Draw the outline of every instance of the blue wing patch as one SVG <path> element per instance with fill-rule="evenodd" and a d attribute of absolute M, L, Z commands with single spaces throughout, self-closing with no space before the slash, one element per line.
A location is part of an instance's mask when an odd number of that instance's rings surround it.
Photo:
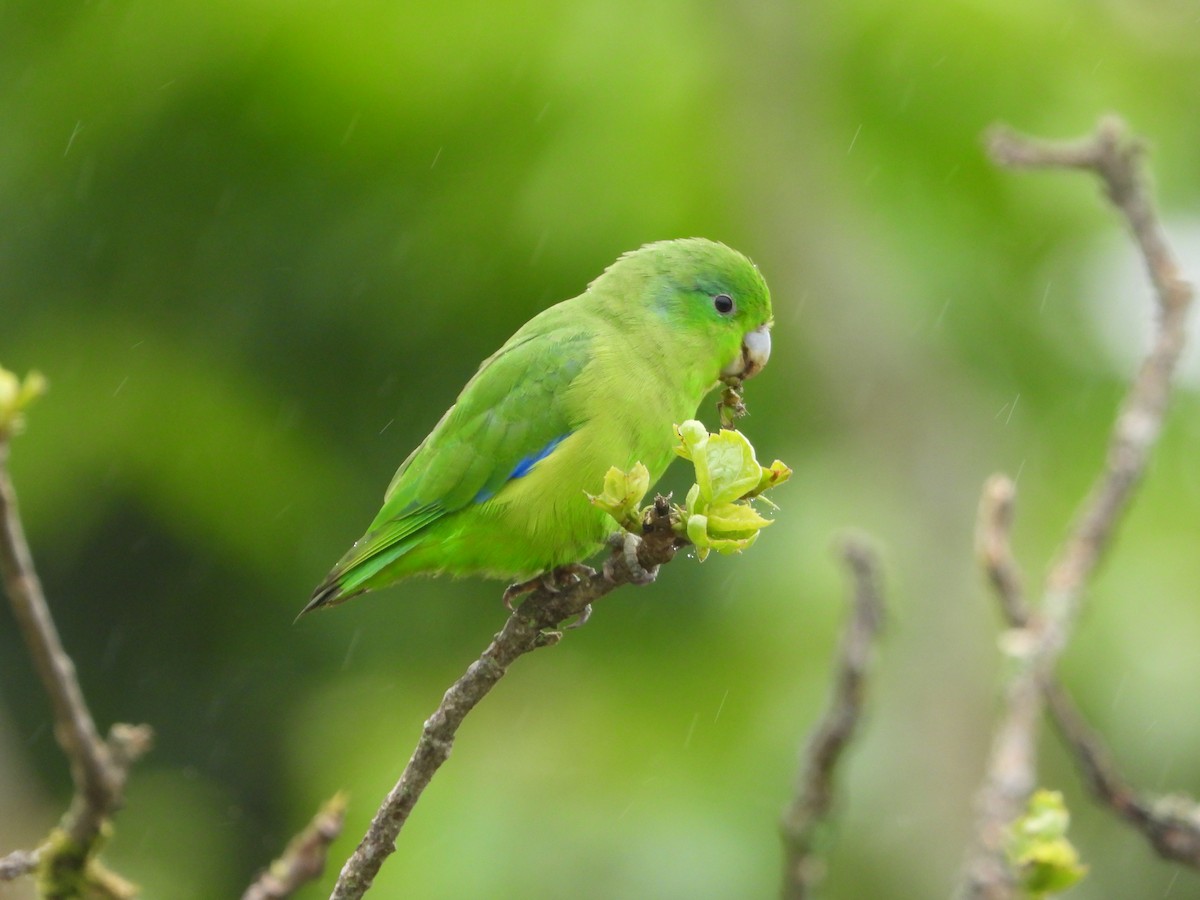
<path fill-rule="evenodd" d="M 553 439 L 540 450 L 521 459 L 505 479 L 504 483 L 523 477 L 529 473 L 537 463 L 549 456 L 558 445 L 572 433 L 568 432 Z M 472 500 L 476 503 L 481 503 L 492 498 L 496 492 L 484 486 Z"/>

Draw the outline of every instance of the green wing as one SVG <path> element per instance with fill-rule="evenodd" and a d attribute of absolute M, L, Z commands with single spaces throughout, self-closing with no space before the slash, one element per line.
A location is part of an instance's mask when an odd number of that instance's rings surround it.
<path fill-rule="evenodd" d="M 338 601 L 406 552 L 432 523 L 463 507 L 491 499 L 509 480 L 521 477 L 581 423 L 570 419 L 562 394 L 583 369 L 591 355 L 592 335 L 579 325 L 561 325 L 549 329 L 537 328 L 540 316 L 529 323 L 493 356 L 487 359 L 431 433 L 401 465 L 386 492 L 384 505 L 365 535 L 340 562 L 323 587 L 336 584 L 337 590 L 320 604 Z"/>

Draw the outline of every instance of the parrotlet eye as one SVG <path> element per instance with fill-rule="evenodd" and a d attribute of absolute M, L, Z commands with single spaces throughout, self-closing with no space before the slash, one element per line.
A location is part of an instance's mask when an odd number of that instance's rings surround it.
<path fill-rule="evenodd" d="M 728 294 L 719 294 L 713 298 L 714 307 L 719 314 L 726 315 L 731 314 L 735 308 L 734 300 Z"/>

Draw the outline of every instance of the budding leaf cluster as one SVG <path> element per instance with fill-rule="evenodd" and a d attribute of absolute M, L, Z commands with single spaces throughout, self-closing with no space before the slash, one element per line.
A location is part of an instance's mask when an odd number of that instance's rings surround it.
<path fill-rule="evenodd" d="M 602 491 L 597 495 L 587 495 L 591 503 L 605 512 L 625 530 L 637 531 L 641 520 L 640 506 L 645 495 L 649 489 L 650 477 L 647 469 L 641 462 L 637 462 L 627 473 L 615 466 L 611 467 L 606 474 Z"/>
<path fill-rule="evenodd" d="M 22 380 L 14 373 L 0 367 L 0 440 L 21 432 L 24 423 L 23 414 L 28 407 L 46 391 L 47 383 L 44 377 L 38 371 L 32 371 Z"/>
<path fill-rule="evenodd" d="M 792 471 L 778 459 L 769 467 L 761 466 L 748 439 L 738 431 L 724 428 L 711 435 L 699 421 L 689 420 L 675 428 L 681 442 L 675 452 L 692 462 L 697 480 L 688 493 L 682 511 L 684 533 L 697 549 L 698 559 L 703 560 L 712 549 L 722 553 L 740 552 L 753 544 L 761 529 L 771 524 L 750 502 L 765 491 L 786 481 Z"/>
<path fill-rule="evenodd" d="M 673 509 L 676 533 L 696 546 L 698 558 L 702 561 L 713 550 L 722 553 L 740 552 L 753 544 L 760 530 L 771 524 L 751 503 L 757 499 L 774 506 L 761 494 L 787 480 L 792 471 L 778 459 L 769 467 L 760 466 L 749 440 L 737 430 L 724 429 L 711 435 L 699 421 L 690 420 L 675 428 L 681 442 L 675 451 L 693 464 L 696 478 L 683 506 L 676 505 Z M 650 483 L 649 472 L 639 461 L 627 472 L 613 466 L 607 473 L 601 493 L 588 496 L 592 504 L 603 510 L 624 529 L 637 533 L 646 512 L 640 508 Z"/>
<path fill-rule="evenodd" d="M 1080 880 L 1086 872 L 1086 867 L 1080 863 L 1077 850 L 1066 837 L 1070 817 L 1060 792 L 1039 789 L 1031 796 L 1026 814 L 1014 822 L 1009 833 L 1008 857 L 1016 872 L 1021 885 L 1030 896 L 1039 898 L 1066 890 Z"/>

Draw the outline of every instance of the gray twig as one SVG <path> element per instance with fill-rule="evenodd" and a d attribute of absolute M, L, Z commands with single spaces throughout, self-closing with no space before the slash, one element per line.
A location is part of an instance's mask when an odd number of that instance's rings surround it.
<path fill-rule="evenodd" d="M 866 675 L 885 616 L 879 562 L 872 546 L 859 537 L 847 537 L 841 545 L 841 554 L 852 578 L 851 610 L 841 641 L 830 699 L 823 715 L 813 730 L 801 756 L 799 772 L 793 797 L 781 818 L 781 833 L 784 845 L 784 865 L 781 895 L 786 900 L 802 900 L 810 896 L 823 874 L 823 865 L 817 853 L 819 840 L 833 803 L 835 770 L 845 750 L 855 735 L 864 704 Z"/>
<path fill-rule="evenodd" d="M 37 868 L 39 856 L 38 850 L 31 851 L 17 850 L 11 852 L 0 859 L 0 881 L 12 880 L 32 872 Z"/>
<path fill-rule="evenodd" d="M 285 900 L 306 884 L 319 878 L 325 867 L 328 849 L 342 831 L 346 808 L 346 799 L 340 792 L 326 803 L 303 830 L 292 838 L 282 855 L 272 863 L 247 889 L 242 896 L 242 900 Z"/>
<path fill-rule="evenodd" d="M 587 614 L 591 604 L 622 584 L 645 583 L 647 574 L 672 559 L 680 542 L 672 530 L 671 509 L 667 498 L 659 496 L 643 525 L 643 533 L 634 553 L 626 554 L 624 540 L 607 560 L 601 572 L 581 576 L 571 585 L 553 592 L 544 586 L 534 589 L 512 614 L 484 652 L 446 692 L 439 706 L 426 722 L 416 747 L 400 778 L 378 810 L 361 842 L 343 867 L 330 900 L 360 898 L 367 891 L 387 856 L 394 852 L 396 839 L 426 786 L 450 754 L 458 728 L 468 714 L 498 682 L 517 658 L 539 648 L 552 645 L 562 639 L 562 623 Z"/>
<path fill-rule="evenodd" d="M 1200 869 L 1200 806 L 1193 798 L 1181 795 L 1150 797 L 1138 792 L 1124 780 L 1116 769 L 1100 736 L 1091 729 L 1065 688 L 1056 682 L 1049 682 L 1043 688 L 1047 703 L 1060 735 L 1071 751 L 1083 777 L 1094 797 L 1137 830 L 1163 858 Z"/>
<path fill-rule="evenodd" d="M 1177 795 L 1156 799 L 1139 794 L 1118 772 L 1102 739 L 1089 725 L 1068 691 L 1054 676 L 1041 685 L 1044 699 L 1061 738 L 1071 752 L 1084 781 L 1096 799 L 1143 834 L 1152 847 L 1163 857 L 1200 869 L 1200 806 L 1191 798 Z M 1009 626 L 1022 629 L 1031 615 L 1020 590 L 1020 575 L 1011 551 L 1009 537 L 1012 523 L 1013 485 L 1005 476 L 994 476 L 985 487 L 978 530 L 981 561 L 992 583 Z"/>
<path fill-rule="evenodd" d="M 153 736 L 146 726 L 114 725 L 106 741 L 99 735 L 77 679 L 73 663 L 63 647 L 38 578 L 20 518 L 15 491 L 7 470 L 9 432 L 0 430 L 0 570 L 14 614 L 53 709 L 56 738 L 68 760 L 75 787 L 75 795 L 59 826 L 72 846 L 62 849 L 54 840 L 26 856 L 10 855 L 6 860 L 16 859 L 22 864 L 0 867 L 0 878 L 11 878 L 30 870 L 27 866 L 53 858 L 50 865 L 80 871 L 87 867 L 108 820 L 120 806 L 129 765 L 148 750 Z"/>
<path fill-rule="evenodd" d="M 1036 737 L 1047 691 L 1053 697 L 1055 669 L 1081 611 L 1085 588 L 1106 551 L 1139 483 L 1162 427 L 1173 373 L 1184 346 L 1186 317 L 1193 291 L 1182 279 L 1160 222 L 1141 165 L 1143 144 L 1129 137 L 1122 121 L 1108 116 L 1087 138 L 1062 142 L 1031 139 L 1001 127 L 991 129 L 987 142 L 993 160 L 1000 165 L 1017 168 L 1080 168 L 1099 176 L 1109 199 L 1123 215 L 1142 254 L 1155 291 L 1159 315 L 1156 337 L 1122 404 L 1112 431 L 1106 464 L 1093 485 L 1050 568 L 1039 609 L 1030 612 L 1025 606 L 1016 569 L 1007 546 L 1007 531 L 1011 523 L 1011 486 L 994 479 L 987 485 L 981 510 L 980 549 L 986 571 L 1014 628 L 1007 645 L 1016 662 L 978 798 L 975 844 L 968 858 L 960 893 L 971 898 L 1010 898 L 1017 893 L 1004 852 L 1008 827 L 1024 808 L 1036 779 Z"/>

